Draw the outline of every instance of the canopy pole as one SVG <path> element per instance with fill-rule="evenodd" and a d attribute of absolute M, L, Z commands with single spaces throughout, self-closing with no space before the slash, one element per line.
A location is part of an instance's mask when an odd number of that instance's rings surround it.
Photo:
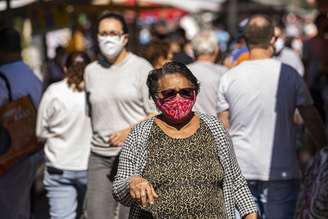
<path fill-rule="evenodd" d="M 47 32 L 46 28 L 41 31 L 42 47 L 43 60 L 46 62 L 50 61 L 49 60 L 48 55 L 47 37 L 46 37 Z M 43 0 L 39 0 L 39 3 L 42 7 L 43 1 Z M 46 10 L 45 13 L 47 13 Z"/>
<path fill-rule="evenodd" d="M 5 24 L 9 26 L 13 26 L 13 22 L 11 8 L 11 0 L 6 0 L 6 5 L 7 19 L 5 19 Z"/>
<path fill-rule="evenodd" d="M 228 26 L 229 32 L 233 35 L 235 35 L 237 32 L 238 13 L 237 10 L 237 0 L 229 0 L 228 3 Z"/>
<path fill-rule="evenodd" d="M 8 12 L 11 8 L 11 0 L 6 0 L 6 9 Z"/>

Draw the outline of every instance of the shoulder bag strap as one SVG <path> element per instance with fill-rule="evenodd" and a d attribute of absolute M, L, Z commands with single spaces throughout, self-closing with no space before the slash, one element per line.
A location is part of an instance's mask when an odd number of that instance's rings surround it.
<path fill-rule="evenodd" d="M 5 73 L 0 72 L 0 77 L 5 83 L 6 87 L 8 91 L 8 95 L 9 101 L 12 101 L 13 99 L 12 92 L 9 81 L 5 75 L 3 74 Z"/>

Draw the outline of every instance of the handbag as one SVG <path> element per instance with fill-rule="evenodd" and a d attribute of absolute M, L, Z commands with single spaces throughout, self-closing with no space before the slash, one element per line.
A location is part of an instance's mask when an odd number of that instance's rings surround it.
<path fill-rule="evenodd" d="M 328 219 L 328 147 L 326 146 L 321 149 L 309 162 L 305 170 L 303 178 L 296 208 L 296 212 L 295 219 Z"/>
<path fill-rule="evenodd" d="M 6 85 L 8 92 L 8 97 L 9 101 L 0 107 L 0 175 L 4 174 L 15 162 L 34 152 L 35 152 L 41 148 L 41 144 L 39 144 L 37 138 L 35 134 L 36 118 L 36 110 L 34 106 L 31 98 L 29 95 L 21 97 L 13 101 L 12 91 L 8 80 L 3 73 L 0 72 L 0 78 L 2 78 Z"/>

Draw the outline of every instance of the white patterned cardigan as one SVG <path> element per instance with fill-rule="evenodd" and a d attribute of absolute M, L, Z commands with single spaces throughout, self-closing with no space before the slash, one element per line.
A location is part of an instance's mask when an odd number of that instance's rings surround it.
<path fill-rule="evenodd" d="M 236 214 L 235 209 L 239 211 L 240 215 L 244 216 L 257 210 L 251 194 L 248 187 L 245 179 L 241 174 L 232 146 L 231 140 L 224 127 L 222 122 L 218 121 L 216 117 L 203 114 L 199 114 L 201 120 L 205 122 L 214 136 L 217 147 L 218 156 L 224 170 L 223 189 L 225 210 L 227 215 L 227 219 L 234 219 Z M 129 180 L 131 176 L 142 176 L 147 159 L 147 141 L 149 137 L 150 131 L 154 121 L 154 117 L 138 124 L 130 133 L 122 149 L 119 159 L 118 171 L 113 184 L 113 195 L 116 200 L 124 205 L 131 207 L 130 212 L 129 219 L 139 219 L 141 209 L 135 201 L 131 197 L 129 191 Z"/>

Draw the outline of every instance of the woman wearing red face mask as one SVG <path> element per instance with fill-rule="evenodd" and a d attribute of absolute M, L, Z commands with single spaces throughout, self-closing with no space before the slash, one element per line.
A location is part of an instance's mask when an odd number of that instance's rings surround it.
<path fill-rule="evenodd" d="M 231 141 L 222 124 L 214 117 L 192 111 L 199 88 L 197 79 L 184 64 L 173 62 L 165 63 L 162 68 L 151 71 L 147 81 L 149 92 L 161 114 L 138 124 L 130 133 L 121 152 L 118 171 L 113 184 L 113 194 L 115 199 L 123 204 L 131 207 L 129 218 L 137 219 L 152 218 L 183 218 L 230 219 L 235 218 L 236 208 L 244 218 L 249 219 L 257 218 L 257 210 L 245 180 L 240 171 L 232 148 Z"/>

